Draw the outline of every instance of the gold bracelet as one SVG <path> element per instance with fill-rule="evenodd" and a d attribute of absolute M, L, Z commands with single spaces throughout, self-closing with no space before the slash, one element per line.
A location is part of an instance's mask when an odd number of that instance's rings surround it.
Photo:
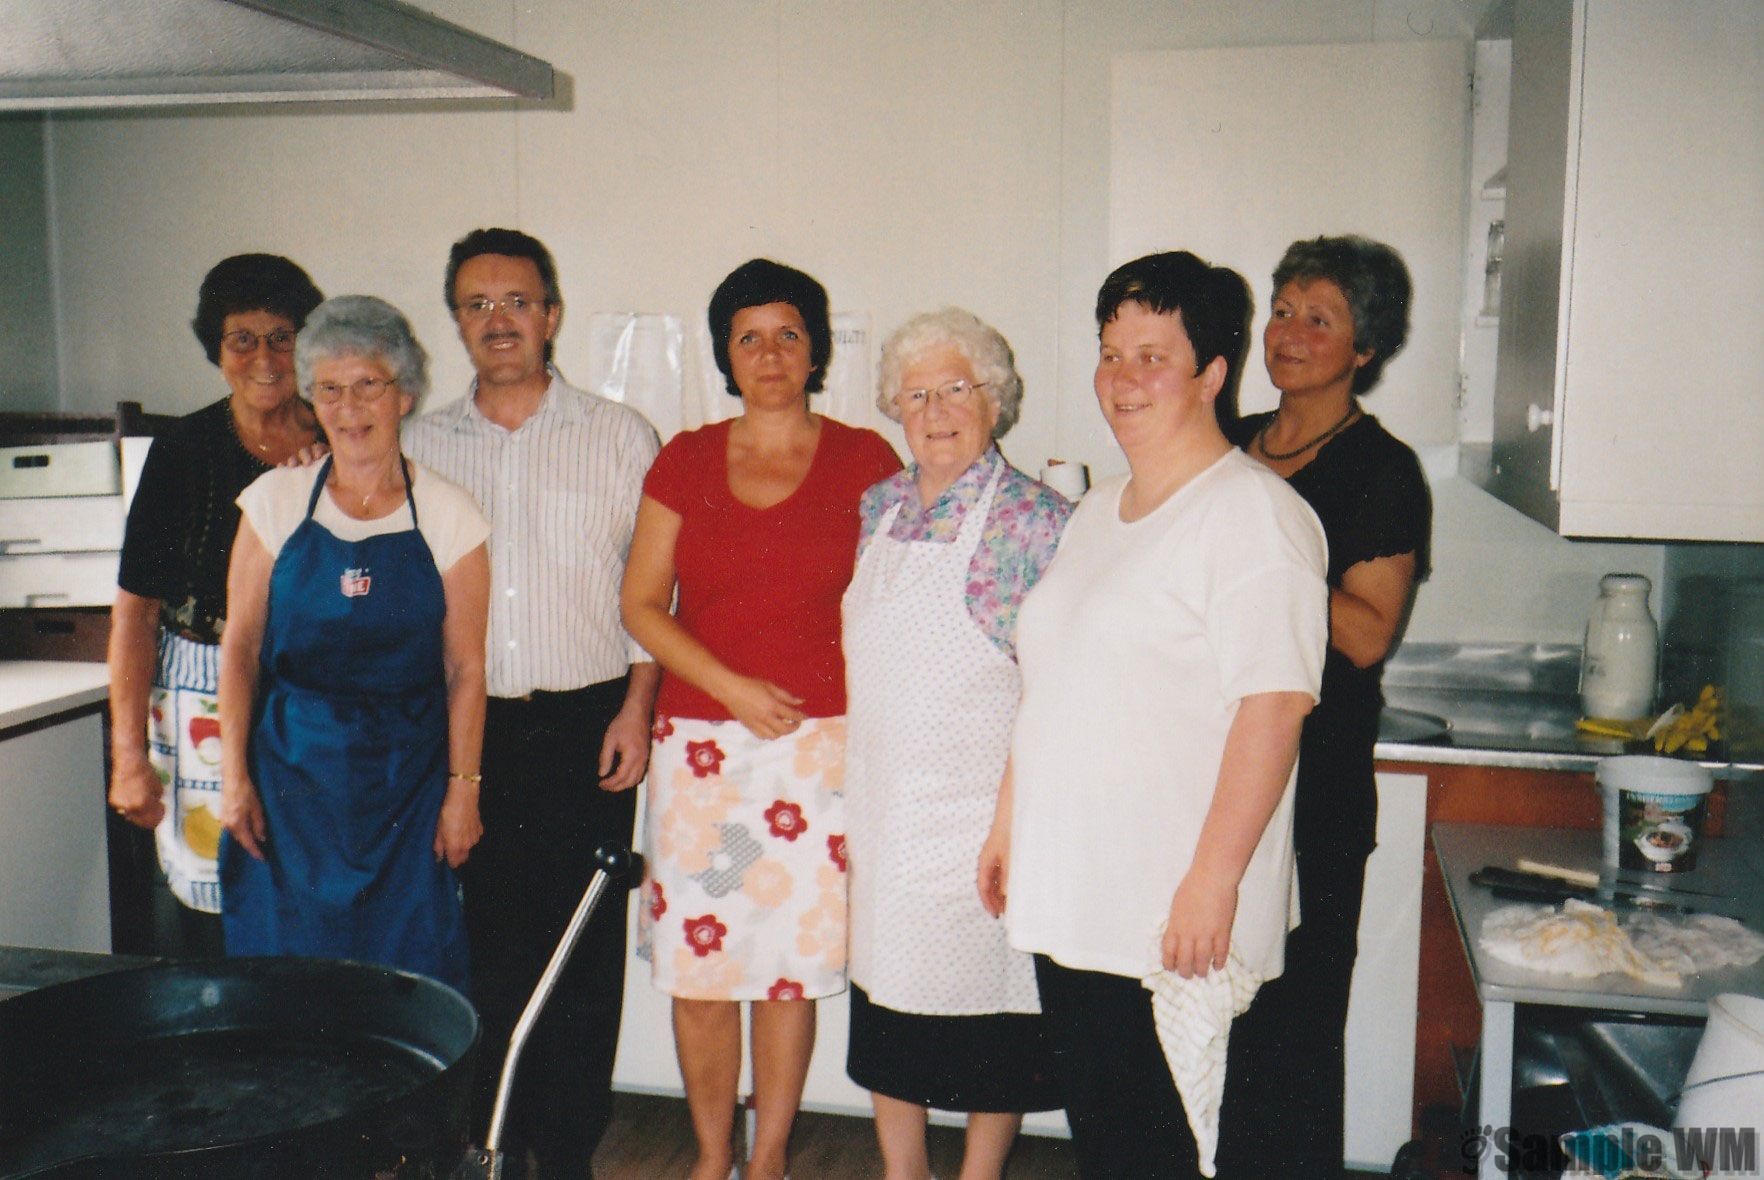
<path fill-rule="evenodd" d="M 481 783 L 482 779 L 481 773 L 472 773 L 450 772 L 449 779 L 464 781 L 476 784 Z"/>

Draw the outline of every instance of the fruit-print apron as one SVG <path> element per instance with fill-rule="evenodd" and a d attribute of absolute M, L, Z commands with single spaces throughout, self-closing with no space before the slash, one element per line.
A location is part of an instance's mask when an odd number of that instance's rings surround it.
<path fill-rule="evenodd" d="M 219 645 L 196 642 L 168 630 L 162 631 L 154 686 L 149 694 L 148 759 L 164 789 L 165 814 L 155 830 L 158 859 L 172 892 L 184 906 L 208 913 L 220 913 L 221 903 L 216 857 L 220 838 L 221 746 L 217 690 Z"/>
<path fill-rule="evenodd" d="M 456 876 L 432 851 L 447 782 L 448 730 L 442 635 L 446 605 L 441 576 L 418 523 L 408 464 L 402 464 L 412 528 L 355 541 L 341 540 L 312 518 L 329 472 L 329 460 L 315 482 L 305 518 L 281 549 L 272 572 L 249 762 L 266 817 L 265 859 L 259 862 L 227 836 L 220 854 L 225 939 L 229 955 L 300 955 L 373 961 L 430 975 L 463 990 L 467 977 L 467 946 Z"/>
<path fill-rule="evenodd" d="M 885 513 L 860 559 L 843 601 L 843 632 L 848 684 L 847 817 L 850 875 L 850 976 L 876 1004 L 902 1012 L 942 1015 L 1040 1011 L 1031 959 L 1007 946 L 1005 927 L 982 910 L 975 885 L 978 853 L 990 827 L 1020 691 L 1019 668 L 974 622 L 965 599 L 966 580 L 1003 472 L 1002 463 L 950 543 L 895 541 L 888 536 L 901 505 Z"/>

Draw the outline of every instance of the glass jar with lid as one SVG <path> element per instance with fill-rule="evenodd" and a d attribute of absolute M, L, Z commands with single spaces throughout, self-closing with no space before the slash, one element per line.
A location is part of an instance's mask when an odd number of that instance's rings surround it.
<path fill-rule="evenodd" d="M 1640 574 L 1614 573 L 1601 578 L 1599 596 L 1591 609 L 1585 635 L 1580 688 L 1582 710 L 1587 717 L 1617 720 L 1634 720 L 1650 716 L 1655 698 L 1659 635 L 1657 624 L 1649 609 L 1650 579 Z"/>

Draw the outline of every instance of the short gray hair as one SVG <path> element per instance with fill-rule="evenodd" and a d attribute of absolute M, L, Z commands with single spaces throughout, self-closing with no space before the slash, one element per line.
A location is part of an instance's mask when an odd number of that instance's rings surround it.
<path fill-rule="evenodd" d="M 297 381 L 301 390 L 310 394 L 314 364 L 345 356 L 373 358 L 387 365 L 402 392 L 419 400 L 428 390 L 428 358 L 405 316 L 388 302 L 369 295 L 343 295 L 326 300 L 311 313 L 297 338 L 295 357 Z"/>
<path fill-rule="evenodd" d="M 992 432 L 994 439 L 1004 436 L 1016 423 L 1021 412 L 1022 380 L 1015 367 L 1013 350 L 1001 333 L 963 308 L 947 307 L 938 311 L 920 314 L 904 322 L 883 344 L 876 405 L 889 419 L 900 422 L 900 411 L 894 400 L 899 391 L 902 372 L 925 354 L 946 346 L 954 347 L 971 367 L 977 384 L 984 384 L 1000 410 Z"/>

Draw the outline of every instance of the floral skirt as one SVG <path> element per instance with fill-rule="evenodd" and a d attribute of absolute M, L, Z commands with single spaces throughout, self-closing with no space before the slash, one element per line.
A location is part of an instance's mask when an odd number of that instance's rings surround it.
<path fill-rule="evenodd" d="M 810 718 L 791 736 L 761 741 L 736 721 L 709 721 L 657 716 L 649 774 L 645 830 L 646 869 L 640 914 L 638 954 L 651 962 L 653 986 L 678 998 L 716 1000 L 798 999 L 836 994 L 846 987 L 846 856 L 843 808 L 844 717 Z"/>

